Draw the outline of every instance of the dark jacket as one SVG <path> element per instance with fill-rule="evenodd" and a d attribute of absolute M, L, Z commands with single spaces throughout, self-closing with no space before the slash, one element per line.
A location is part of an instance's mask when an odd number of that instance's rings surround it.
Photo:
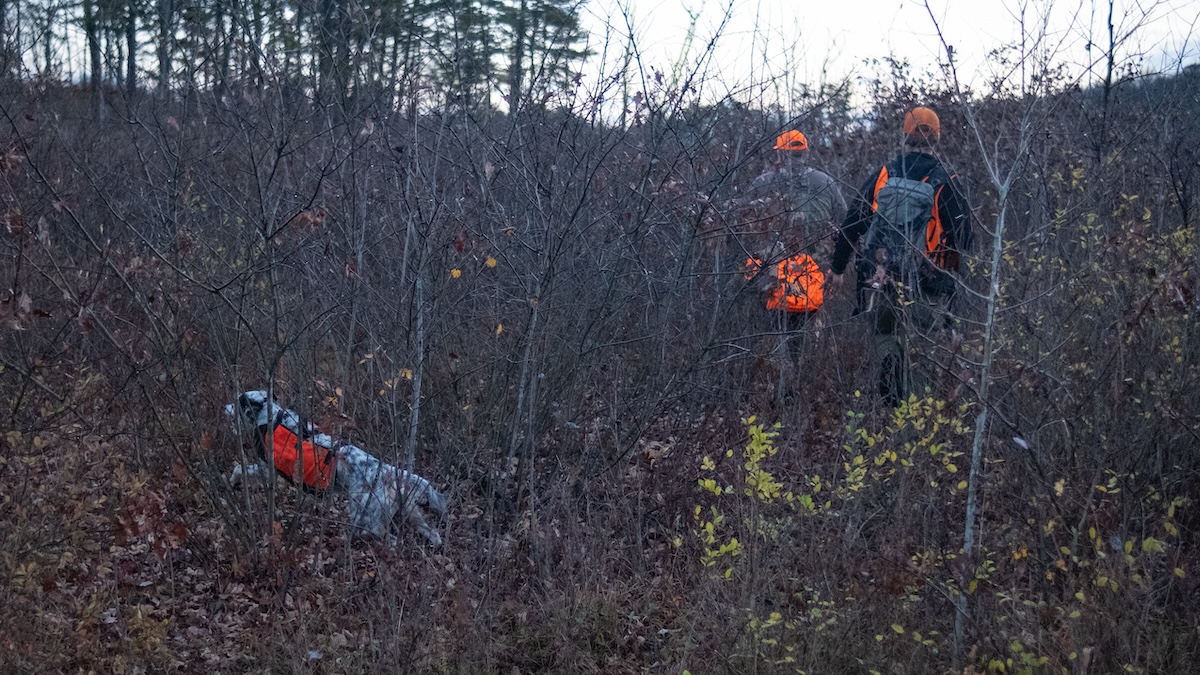
<path fill-rule="evenodd" d="M 927 256 L 934 264 L 933 273 L 921 282 L 922 292 L 949 295 L 955 291 L 955 282 L 952 276 L 943 271 L 958 272 L 961 254 L 970 250 L 972 242 L 970 210 L 957 177 L 945 169 L 935 157 L 924 153 L 910 152 L 898 157 L 875 173 L 863 186 L 850 205 L 841 229 L 841 236 L 837 237 L 831 267 L 832 273 L 843 274 L 862 237 L 869 229 L 874 211 L 875 195 L 889 176 L 900 176 L 913 180 L 924 180 L 934 174 L 941 174 L 945 182 L 937 187 L 935 194 L 935 209 L 931 216 L 929 231 L 938 240 Z"/>

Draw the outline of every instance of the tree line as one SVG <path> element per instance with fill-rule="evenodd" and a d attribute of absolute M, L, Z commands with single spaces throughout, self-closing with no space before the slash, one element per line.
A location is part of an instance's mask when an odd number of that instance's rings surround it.
<path fill-rule="evenodd" d="M 450 105 L 472 108 L 501 102 L 515 110 L 527 99 L 540 101 L 572 83 L 587 53 L 578 0 L 399 0 L 395 2 L 360 2 L 348 0 L 279 1 L 177 0 L 6 0 L 0 6 L 0 70 L 11 76 L 86 83 L 93 98 L 93 112 L 100 114 L 103 91 L 133 99 L 145 91 L 161 98 L 199 92 L 229 93 L 270 83 L 285 83 L 313 99 L 373 101 L 387 106 Z"/>

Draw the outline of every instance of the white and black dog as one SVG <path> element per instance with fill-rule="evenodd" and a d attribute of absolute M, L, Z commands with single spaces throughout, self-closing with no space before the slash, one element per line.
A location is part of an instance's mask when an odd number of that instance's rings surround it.
<path fill-rule="evenodd" d="M 395 538 L 390 535 L 390 526 L 399 512 L 435 547 L 443 543 L 438 531 L 427 523 L 420 507 L 425 505 L 440 516 L 446 515 L 447 501 L 425 478 L 382 461 L 357 446 L 346 444 L 336 444 L 330 436 L 320 433 L 293 411 L 279 406 L 263 390 L 245 391 L 233 404 L 226 405 L 225 412 L 240 433 L 253 439 L 259 455 L 258 463 L 248 465 L 236 464 L 230 477 L 230 483 L 237 486 L 245 476 L 271 475 L 273 467 L 267 463 L 264 445 L 283 433 L 301 439 L 332 464 L 332 476 L 326 476 L 326 483 L 345 492 L 349 498 L 349 513 L 352 524 L 370 534 L 395 544 Z M 292 472 L 281 469 L 281 473 L 290 478 Z M 276 440 L 273 447 L 279 448 L 283 445 Z"/>

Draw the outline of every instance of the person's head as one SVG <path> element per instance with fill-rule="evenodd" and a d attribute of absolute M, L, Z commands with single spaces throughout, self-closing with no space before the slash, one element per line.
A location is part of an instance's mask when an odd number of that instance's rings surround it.
<path fill-rule="evenodd" d="M 786 130 L 778 136 L 773 149 L 783 151 L 800 152 L 808 150 L 808 142 L 804 134 L 797 130 Z"/>
<path fill-rule="evenodd" d="M 917 106 L 905 114 L 903 125 L 903 129 L 905 136 L 905 144 L 909 147 L 915 149 L 928 149 L 936 145 L 940 137 L 940 120 L 934 111 L 926 107 Z"/>
<path fill-rule="evenodd" d="M 798 160 L 808 149 L 808 142 L 804 134 L 797 130 L 792 129 L 785 131 L 778 136 L 775 143 L 774 148 L 776 152 L 776 158 L 780 163 Z"/>

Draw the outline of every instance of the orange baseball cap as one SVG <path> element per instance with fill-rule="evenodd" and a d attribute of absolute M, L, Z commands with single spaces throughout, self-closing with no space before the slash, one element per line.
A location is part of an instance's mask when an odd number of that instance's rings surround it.
<path fill-rule="evenodd" d="M 937 139 L 940 135 L 940 120 L 934 111 L 925 107 L 915 107 L 905 115 L 903 125 L 903 132 L 909 136 L 927 136 Z"/>
<path fill-rule="evenodd" d="M 936 138 L 942 134 L 942 124 L 934 110 L 919 106 L 908 111 L 904 118 L 904 131 L 906 136 L 931 136 Z"/>
<path fill-rule="evenodd" d="M 788 130 L 778 136 L 775 144 L 774 149 L 779 150 L 783 150 L 800 151 L 808 149 L 808 143 L 806 137 L 802 133 L 797 130 Z"/>

